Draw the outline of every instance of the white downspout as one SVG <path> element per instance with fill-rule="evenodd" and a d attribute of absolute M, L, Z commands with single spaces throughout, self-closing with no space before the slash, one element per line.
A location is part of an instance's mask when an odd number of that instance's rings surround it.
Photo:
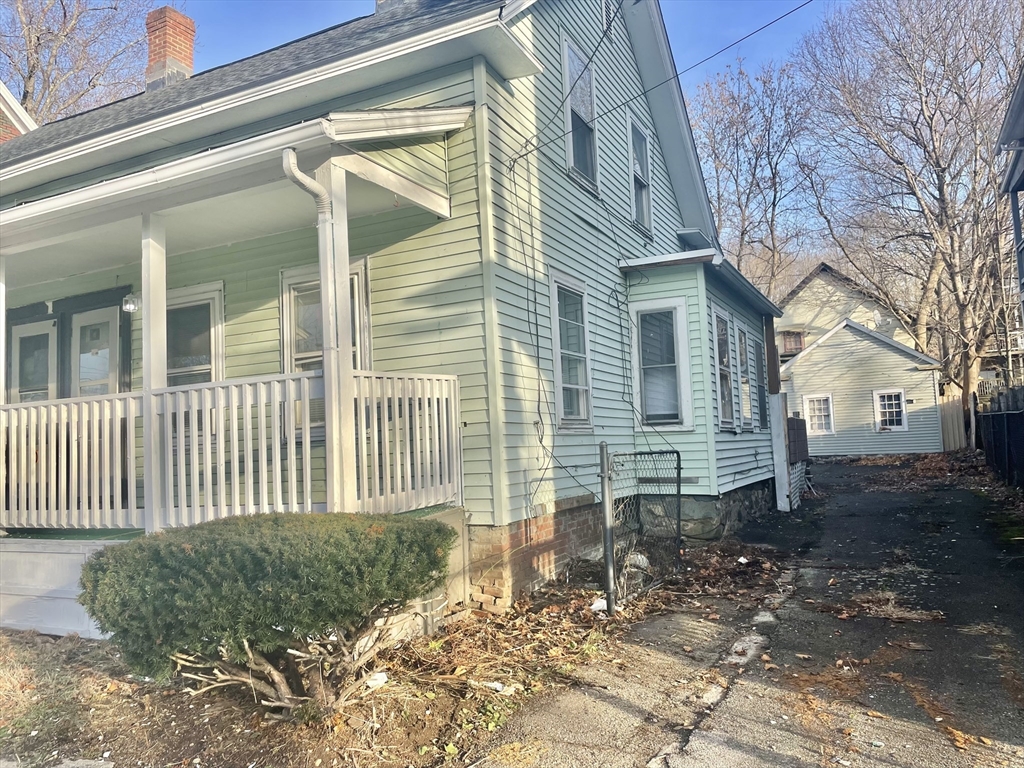
<path fill-rule="evenodd" d="M 325 399 L 327 481 L 326 494 L 327 512 L 356 512 L 358 502 L 355 491 L 355 442 L 354 408 L 343 404 L 354 402 L 354 382 L 350 349 L 344 347 L 351 333 L 349 295 L 346 171 L 329 161 L 322 169 L 328 187 L 298 169 L 295 148 L 285 148 L 282 153 L 283 169 L 286 177 L 315 200 L 318 214 L 317 227 L 324 342 L 324 362 L 323 366 Z"/>

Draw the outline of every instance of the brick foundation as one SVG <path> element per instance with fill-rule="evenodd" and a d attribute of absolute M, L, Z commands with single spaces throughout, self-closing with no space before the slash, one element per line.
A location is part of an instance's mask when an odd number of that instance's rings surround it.
<path fill-rule="evenodd" d="M 505 613 L 516 595 L 534 590 L 552 579 L 575 558 L 594 558 L 600 556 L 602 547 L 601 509 L 591 494 L 557 501 L 552 505 L 544 505 L 537 516 L 502 527 L 469 526 L 470 592 L 470 607 L 494 613 Z"/>

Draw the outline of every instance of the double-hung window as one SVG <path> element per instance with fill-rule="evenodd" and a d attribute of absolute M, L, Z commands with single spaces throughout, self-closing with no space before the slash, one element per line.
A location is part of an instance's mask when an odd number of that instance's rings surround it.
<path fill-rule="evenodd" d="M 559 426 L 563 428 L 585 428 L 590 426 L 591 412 L 591 396 L 588 357 L 587 309 L 585 284 L 567 276 L 554 275 L 552 289 L 554 358 Z"/>
<path fill-rule="evenodd" d="M 805 343 L 804 333 L 800 331 L 782 331 L 783 347 L 783 354 L 794 355 L 803 351 Z"/>
<path fill-rule="evenodd" d="M 597 185 L 597 146 L 594 120 L 596 116 L 594 70 L 593 66 L 574 44 L 566 38 L 564 45 L 564 73 L 566 94 L 567 148 L 568 167 L 573 175 L 595 189 Z"/>
<path fill-rule="evenodd" d="M 167 291 L 167 376 L 168 386 L 180 386 L 218 381 L 223 379 L 223 288 L 220 282 Z"/>
<path fill-rule="evenodd" d="M 631 181 L 631 204 L 633 223 L 647 232 L 651 231 L 650 155 L 648 135 L 635 120 L 629 119 L 630 139 Z"/>
<path fill-rule="evenodd" d="M 833 417 L 832 398 L 831 394 L 804 396 L 804 412 L 806 421 L 808 435 L 826 435 L 835 434 Z"/>
<path fill-rule="evenodd" d="M 765 380 L 766 371 L 765 358 L 765 349 L 763 343 L 755 340 L 753 344 L 755 369 L 754 378 L 756 393 L 756 401 L 758 408 L 758 425 L 760 430 L 767 430 L 769 426 L 769 410 Z"/>
<path fill-rule="evenodd" d="M 739 364 L 740 398 L 742 425 L 744 429 L 752 428 L 753 413 L 752 382 L 750 367 L 748 343 L 748 335 L 746 329 L 737 323 L 736 328 L 736 345 Z"/>
<path fill-rule="evenodd" d="M 900 389 L 882 390 L 873 392 L 876 430 L 881 432 L 894 431 L 908 431 L 909 427 L 907 419 L 905 395 L 904 390 Z"/>
<path fill-rule="evenodd" d="M 666 426 L 687 429 L 692 427 L 689 369 L 687 355 L 686 306 L 681 298 L 668 303 L 660 299 L 635 303 L 631 306 L 636 340 L 634 351 L 634 389 L 638 394 L 638 413 L 640 425 L 662 428 Z"/>
<path fill-rule="evenodd" d="M 322 370 L 324 341 L 321 293 L 318 266 L 312 265 L 282 271 L 281 306 L 281 337 L 283 341 L 283 367 L 285 373 Z M 368 310 L 364 279 L 365 272 L 362 265 L 352 264 L 350 268 L 350 316 L 353 369 L 361 370 L 369 366 L 368 328 L 365 320 Z"/>
<path fill-rule="evenodd" d="M 719 428 L 731 427 L 734 425 L 734 378 L 731 354 L 732 323 L 728 314 L 716 310 L 713 315 L 714 319 L 714 349 L 716 368 L 716 391 L 718 410 Z"/>

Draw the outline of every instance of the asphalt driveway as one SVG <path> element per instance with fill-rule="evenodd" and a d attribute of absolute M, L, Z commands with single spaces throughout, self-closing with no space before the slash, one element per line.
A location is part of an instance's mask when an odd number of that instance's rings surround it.
<path fill-rule="evenodd" d="M 682 610 L 641 624 L 621 643 L 614 663 L 599 663 L 580 673 L 578 686 L 533 700 L 503 731 L 476 765 L 549 767 L 644 766 L 651 768 L 750 768 L 864 766 L 913 768 L 1024 767 L 1024 558 L 1003 548 L 987 518 L 992 504 L 972 491 L 935 484 L 909 487 L 891 467 L 821 464 L 812 469 L 821 496 L 793 515 L 775 515 L 744 527 L 741 539 L 789 553 L 778 597 L 755 609 L 722 601 L 719 621 L 711 625 L 699 611 Z"/>

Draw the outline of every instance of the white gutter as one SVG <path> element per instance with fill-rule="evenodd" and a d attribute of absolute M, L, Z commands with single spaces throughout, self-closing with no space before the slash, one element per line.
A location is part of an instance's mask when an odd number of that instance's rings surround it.
<path fill-rule="evenodd" d="M 0 183 L 13 180 L 25 174 L 90 153 L 104 150 L 120 143 L 233 109 L 244 107 L 256 101 L 272 97 L 381 63 L 397 57 L 415 52 L 492 28 L 504 32 L 524 56 L 528 54 L 502 23 L 499 9 L 482 14 L 439 29 L 426 32 L 407 40 L 373 49 L 362 54 L 280 79 L 270 83 L 206 101 L 168 116 L 108 133 L 44 155 L 5 165 L 0 171 Z M 541 71 L 540 62 L 530 55 L 532 70 Z"/>

